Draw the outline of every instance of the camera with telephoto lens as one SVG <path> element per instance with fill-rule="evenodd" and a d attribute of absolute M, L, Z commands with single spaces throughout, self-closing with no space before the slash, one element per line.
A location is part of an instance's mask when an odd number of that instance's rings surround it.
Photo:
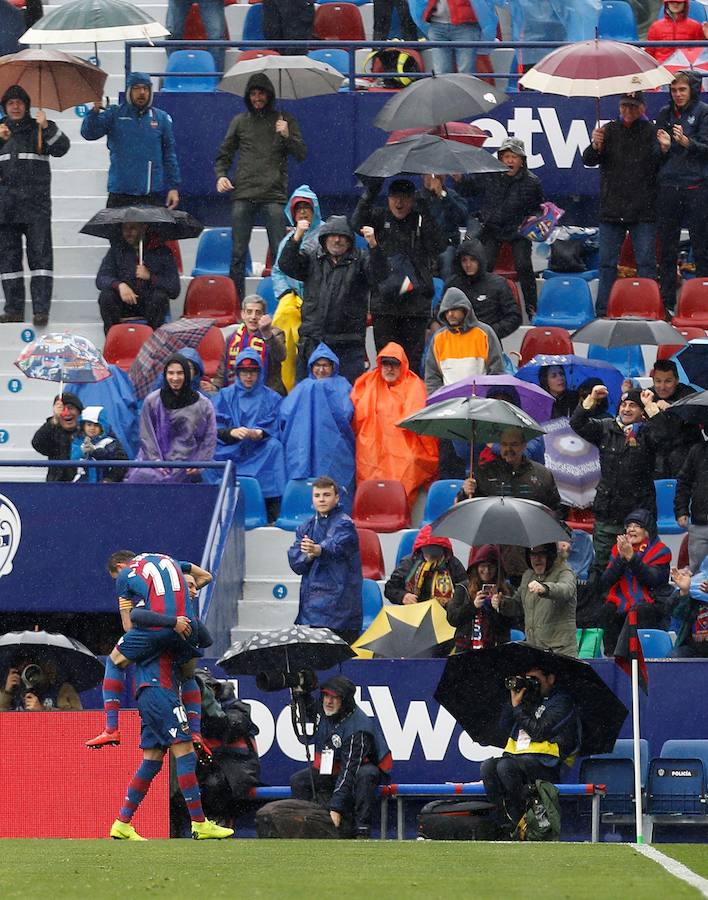
<path fill-rule="evenodd" d="M 526 695 L 537 694 L 540 692 L 540 683 L 536 678 L 524 675 L 513 675 L 505 678 L 504 683 L 505 687 L 509 690 L 517 693 L 525 689 Z"/>
<path fill-rule="evenodd" d="M 43 683 L 44 679 L 44 674 L 40 666 L 36 664 L 29 664 L 22 669 L 21 676 L 22 685 L 25 691 L 36 692 L 37 687 Z"/>
<path fill-rule="evenodd" d="M 256 685 L 261 691 L 272 692 L 289 688 L 295 692 L 309 693 L 315 690 L 318 684 L 316 673 L 311 669 L 307 668 L 297 672 L 286 672 L 277 670 L 261 671 L 256 676 Z"/>

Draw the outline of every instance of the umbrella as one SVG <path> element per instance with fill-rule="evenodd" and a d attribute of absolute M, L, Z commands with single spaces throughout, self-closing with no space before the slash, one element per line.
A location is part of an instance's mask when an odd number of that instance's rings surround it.
<path fill-rule="evenodd" d="M 696 339 L 690 342 L 673 356 L 679 368 L 679 375 L 683 374 L 688 382 L 700 390 L 708 389 L 708 340 Z"/>
<path fill-rule="evenodd" d="M 107 76 L 106 72 L 92 64 L 69 54 L 56 50 L 26 49 L 0 59 L 0 97 L 12 84 L 18 84 L 28 93 L 37 107 L 62 111 L 83 103 L 100 101 Z"/>
<path fill-rule="evenodd" d="M 571 336 L 574 341 L 608 347 L 649 344 L 683 344 L 687 342 L 682 334 L 667 322 L 628 316 L 619 318 L 597 318 L 586 324 Z"/>
<path fill-rule="evenodd" d="M 127 206 L 100 210 L 80 229 L 81 233 L 111 240 L 119 239 L 122 225 L 126 223 L 142 223 L 148 225 L 150 232 L 159 236 L 162 240 L 171 241 L 198 237 L 204 227 L 188 213 L 178 210 L 170 210 L 165 207 L 153 206 Z"/>
<path fill-rule="evenodd" d="M 478 147 L 482 146 L 489 136 L 488 132 L 473 124 L 451 121 L 437 126 L 431 129 L 419 128 L 411 128 L 392 131 L 387 140 L 387 143 L 397 142 L 404 138 L 425 133 L 432 134 L 443 138 Z"/>
<path fill-rule="evenodd" d="M 558 418 L 546 423 L 545 448 L 545 465 L 553 474 L 562 501 L 575 508 L 586 508 L 592 504 L 600 475 L 599 451 L 597 447 L 586 441 L 571 429 L 568 418 Z"/>
<path fill-rule="evenodd" d="M 707 48 L 703 47 L 694 48 L 684 47 L 675 50 L 670 57 L 665 60 L 662 64 L 665 69 L 674 75 L 679 71 L 692 70 L 708 73 L 708 55 Z"/>
<path fill-rule="evenodd" d="M 214 323 L 214 320 L 205 318 L 193 319 L 180 318 L 157 329 L 142 345 L 128 373 L 134 387 L 137 398 L 141 401 L 151 391 L 158 376 L 161 372 L 165 361 L 170 355 L 188 347 L 196 348 Z"/>
<path fill-rule="evenodd" d="M 485 150 L 426 133 L 406 138 L 394 143 L 388 143 L 373 152 L 356 170 L 356 174 L 383 178 L 403 173 L 421 174 L 428 173 L 444 174 L 465 173 L 483 173 L 507 171 L 506 167 Z"/>
<path fill-rule="evenodd" d="M 455 631 L 447 622 L 445 610 L 436 599 L 414 604 L 386 606 L 380 611 L 366 630 L 352 645 L 352 649 L 362 658 L 431 658 L 448 654 Z"/>
<path fill-rule="evenodd" d="M 59 393 L 63 394 L 63 383 L 91 383 L 101 381 L 111 376 L 107 362 L 91 341 L 79 335 L 64 332 L 45 334 L 26 347 L 14 363 L 27 377 L 46 381 L 59 382 L 62 386 Z"/>
<path fill-rule="evenodd" d="M 10 632 L 0 635 L 0 671 L 7 671 L 8 667 L 21 658 L 40 664 L 46 661 L 56 662 L 60 677 L 69 682 L 79 692 L 87 690 L 100 683 L 104 676 L 104 665 L 91 651 L 78 641 L 62 634 L 43 631 L 25 631 L 21 632 Z"/>
<path fill-rule="evenodd" d="M 671 404 L 670 411 L 681 417 L 685 421 L 701 425 L 704 424 L 708 425 L 708 390 L 702 391 L 685 397 Z"/>
<path fill-rule="evenodd" d="M 487 397 L 491 392 L 504 391 L 515 398 L 515 403 L 531 417 L 539 422 L 546 422 L 552 415 L 553 397 L 539 386 L 519 379 L 510 375 L 474 375 L 437 389 L 427 398 L 426 405 L 457 397 Z"/>
<path fill-rule="evenodd" d="M 277 98 L 293 100 L 328 94 L 337 93 L 342 85 L 343 74 L 331 66 L 305 56 L 292 56 L 270 55 L 238 62 L 227 71 L 218 86 L 221 90 L 243 96 L 250 78 L 255 74 L 264 74 L 271 80 Z"/>
<path fill-rule="evenodd" d="M 539 371 L 541 367 L 551 365 L 562 366 L 565 372 L 567 388 L 575 391 L 586 379 L 593 377 L 601 379 L 608 390 L 610 408 L 614 409 L 619 403 L 622 391 L 623 375 L 617 368 L 602 360 L 590 360 L 586 358 L 570 354 L 540 354 L 535 356 L 524 366 L 517 370 L 516 376 L 518 379 L 539 385 Z"/>
<path fill-rule="evenodd" d="M 349 645 L 328 628 L 312 628 L 305 626 L 294 625 L 279 630 L 256 632 L 248 640 L 235 642 L 217 662 L 227 673 L 233 675 L 257 675 L 260 671 L 275 670 L 287 672 L 297 672 L 306 668 L 326 670 L 355 655 Z"/>
<path fill-rule="evenodd" d="M 568 541 L 568 531 L 548 507 L 535 501 L 511 497 L 495 497 L 474 498 L 460 502 L 444 513 L 433 523 L 432 534 L 461 540 L 469 545 L 500 544 L 515 546 L 531 547 L 560 540 Z"/>
<path fill-rule="evenodd" d="M 427 78 L 418 79 L 389 100 L 376 116 L 372 124 L 386 131 L 409 128 L 430 128 L 452 120 L 483 115 L 508 99 L 507 95 L 474 76 L 460 73 L 454 74 L 433 75 Z"/>
<path fill-rule="evenodd" d="M 509 643 L 495 647 L 449 657 L 434 697 L 458 722 L 472 739 L 482 744 L 503 747 L 510 735 L 499 729 L 500 712 L 509 701 L 509 692 L 504 685 L 505 678 L 540 666 L 556 673 L 556 684 L 572 695 L 581 723 L 581 744 L 578 753 L 585 755 L 611 752 L 629 711 L 589 664 L 581 660 L 532 647 L 524 643 Z"/>
<path fill-rule="evenodd" d="M 169 35 L 169 31 L 141 9 L 123 0 L 76 0 L 59 6 L 46 14 L 21 36 L 20 43 L 46 45 L 51 44 L 90 43 L 158 38 Z"/>

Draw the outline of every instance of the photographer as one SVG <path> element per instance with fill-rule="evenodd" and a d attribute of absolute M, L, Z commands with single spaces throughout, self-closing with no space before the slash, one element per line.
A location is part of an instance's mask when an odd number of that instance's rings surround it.
<path fill-rule="evenodd" d="M 505 679 L 505 686 L 510 690 L 510 702 L 503 708 L 500 718 L 500 727 L 509 737 L 501 757 L 482 761 L 481 774 L 488 800 L 496 805 L 496 819 L 503 836 L 512 836 L 519 820 L 525 811 L 527 794 L 526 787 L 538 780 L 558 782 L 561 762 L 577 751 L 580 741 L 580 726 L 574 703 L 569 694 L 556 686 L 556 675 L 541 668 L 532 668 L 524 674 Z"/>
<path fill-rule="evenodd" d="M 82 709 L 80 697 L 72 685 L 65 681 L 60 683 L 58 670 L 55 663 L 49 660 L 39 664 L 25 658 L 16 661 L 10 665 L 5 680 L 3 689 L 0 689 L 0 711 L 47 711 L 56 710 L 65 711 Z"/>
<path fill-rule="evenodd" d="M 371 821 L 378 785 L 387 777 L 392 765 L 391 754 L 376 720 L 369 718 L 355 703 L 355 685 L 345 676 L 338 675 L 329 679 L 321 687 L 321 701 L 317 708 L 314 739 L 315 755 L 312 775 L 317 796 L 313 798 L 309 769 L 299 770 L 290 779 L 293 799 L 319 801 L 329 808 L 332 821 L 343 837 L 370 838 Z"/>

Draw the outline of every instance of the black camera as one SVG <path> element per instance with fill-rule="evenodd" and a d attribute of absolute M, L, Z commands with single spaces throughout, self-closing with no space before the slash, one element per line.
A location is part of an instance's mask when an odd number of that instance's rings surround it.
<path fill-rule="evenodd" d="M 271 692 L 289 688 L 294 691 L 308 693 L 315 690 L 318 685 L 316 673 L 311 669 L 307 668 L 297 672 L 286 672 L 277 670 L 261 671 L 256 676 L 256 684 L 259 690 Z"/>
<path fill-rule="evenodd" d="M 40 666 L 36 664 L 30 664 L 25 666 L 21 673 L 21 681 L 25 690 L 34 692 L 35 689 L 44 682 L 44 674 Z"/>
<path fill-rule="evenodd" d="M 514 692 L 519 692 L 526 689 L 526 695 L 540 693 L 540 682 L 535 678 L 530 676 L 520 675 L 513 675 L 505 678 L 504 684 L 507 689 Z"/>

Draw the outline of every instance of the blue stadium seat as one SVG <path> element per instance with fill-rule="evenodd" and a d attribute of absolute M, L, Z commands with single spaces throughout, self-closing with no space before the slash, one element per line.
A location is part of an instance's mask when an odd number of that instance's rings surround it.
<path fill-rule="evenodd" d="M 232 229 L 229 227 L 205 229 L 200 235 L 194 267 L 191 274 L 193 278 L 200 275 L 229 275 L 232 246 Z M 252 263 L 249 249 L 246 262 L 246 276 L 252 276 Z"/>
<path fill-rule="evenodd" d="M 626 377 L 640 377 L 645 375 L 646 369 L 641 346 L 633 345 L 607 348 L 596 345 L 589 345 L 587 359 L 603 360 L 614 366 Z"/>
<path fill-rule="evenodd" d="M 327 49 L 311 51 L 307 54 L 309 58 L 329 65 L 344 75 L 349 75 L 349 55 L 346 50 L 339 48 Z"/>
<path fill-rule="evenodd" d="M 545 282 L 540 294 L 537 312 L 532 321 L 533 326 L 557 326 L 569 329 L 578 329 L 595 317 L 591 293 L 587 281 L 575 275 L 566 275 L 561 278 L 554 278 Z"/>
<path fill-rule="evenodd" d="M 572 273 L 574 277 L 578 277 L 589 282 L 599 278 L 599 270 L 594 268 Z M 556 278 L 567 276 L 568 272 L 558 272 L 551 269 L 546 269 L 541 273 L 541 277 L 545 280 L 550 280 Z"/>
<path fill-rule="evenodd" d="M 412 553 L 413 545 L 419 529 L 414 528 L 402 531 L 396 556 L 395 565 L 398 566 L 401 560 Z"/>
<path fill-rule="evenodd" d="M 250 530 L 256 528 L 266 526 L 268 522 L 265 503 L 259 482 L 254 478 L 250 477 L 238 476 L 236 483 L 243 495 L 245 506 L 244 517 L 246 530 Z"/>
<path fill-rule="evenodd" d="M 510 641 L 525 641 L 525 632 L 519 629 L 511 629 L 510 634 Z"/>
<path fill-rule="evenodd" d="M 664 742 L 661 751 L 661 757 L 690 758 L 696 758 L 702 760 L 704 768 L 704 774 L 706 778 L 706 785 L 708 788 L 708 740 L 702 739 L 671 739 Z"/>
<path fill-rule="evenodd" d="M 370 579 L 364 578 L 362 586 L 362 596 L 363 618 L 362 631 L 366 630 L 371 624 L 373 620 L 383 607 L 383 600 L 380 588 L 377 582 Z"/>
<path fill-rule="evenodd" d="M 589 757 L 581 762 L 578 779 L 579 783 L 605 784 L 607 792 L 602 801 L 603 820 L 608 821 L 614 816 L 632 816 L 634 812 L 634 786 L 633 741 L 629 739 L 616 740 L 615 746 L 611 754 L 600 754 Z M 640 739 L 640 770 L 642 787 L 646 786 L 649 764 L 649 755 L 648 740 Z"/>
<path fill-rule="evenodd" d="M 571 548 L 568 559 L 568 563 L 576 574 L 579 583 L 586 583 L 590 567 L 594 559 L 594 550 L 591 535 L 585 531 L 578 529 L 572 529 Z"/>
<path fill-rule="evenodd" d="M 256 288 L 256 293 L 266 301 L 267 313 L 272 316 L 275 312 L 278 302 L 274 292 L 272 276 L 268 276 L 260 279 Z"/>
<path fill-rule="evenodd" d="M 667 658 L 673 648 L 671 636 L 667 632 L 660 629 L 648 629 L 638 628 L 637 630 L 641 645 L 644 657 L 648 659 L 658 659 Z"/>
<path fill-rule="evenodd" d="M 282 498 L 280 515 L 275 523 L 276 527 L 289 531 L 295 531 L 299 525 L 313 515 L 312 499 L 312 488 L 315 478 L 304 479 L 291 479 L 286 486 Z"/>
<path fill-rule="evenodd" d="M 175 50 L 168 58 L 165 77 L 162 88 L 163 92 L 212 92 L 216 90 L 219 78 L 216 74 L 215 62 L 211 53 L 204 50 Z M 185 77 L 178 75 L 170 75 L 171 72 L 190 73 L 200 73 L 200 77 Z"/>
<path fill-rule="evenodd" d="M 657 529 L 660 534 L 682 534 L 686 530 L 680 526 L 676 520 L 674 514 L 674 501 L 677 483 L 675 479 L 659 479 L 654 482 L 656 491 L 657 507 L 658 514 L 657 519 Z"/>
<path fill-rule="evenodd" d="M 434 295 L 432 305 L 434 310 L 438 310 L 442 298 L 444 286 L 444 279 L 437 277 L 433 278 Z"/>
<path fill-rule="evenodd" d="M 265 40 L 263 29 L 263 14 L 262 3 L 256 3 L 249 6 L 243 25 L 241 40 L 252 40 L 261 41 Z"/>
<path fill-rule="evenodd" d="M 462 488 L 463 482 L 461 479 L 442 479 L 432 483 L 428 492 L 422 519 L 421 526 L 425 525 L 433 521 L 444 512 L 454 505 L 454 501 L 456 496 Z"/>
<path fill-rule="evenodd" d="M 632 6 L 624 0 L 603 0 L 598 23 L 598 36 L 602 39 L 607 39 L 619 41 L 636 41 L 638 37 L 636 17 Z"/>
<path fill-rule="evenodd" d="M 696 758 L 662 756 L 651 761 L 647 784 L 647 815 L 668 815 L 674 817 L 674 821 L 668 823 L 663 820 L 661 824 L 682 824 L 680 817 L 706 817 L 708 813 L 708 805 L 705 801 L 705 774 L 702 759 Z"/>

